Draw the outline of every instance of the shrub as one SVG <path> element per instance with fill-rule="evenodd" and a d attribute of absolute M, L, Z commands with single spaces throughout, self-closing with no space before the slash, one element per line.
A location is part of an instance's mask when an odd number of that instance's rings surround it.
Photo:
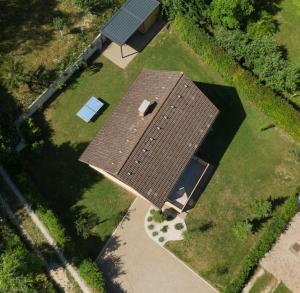
<path fill-rule="evenodd" d="M 148 229 L 151 230 L 155 229 L 154 228 L 154 226 L 155 225 L 152 224 L 148 225 Z"/>
<path fill-rule="evenodd" d="M 252 227 L 253 229 L 251 222 L 250 224 L 248 220 L 240 222 L 239 222 L 233 227 L 233 231 L 235 235 L 238 239 L 244 239 L 249 235 L 252 233 Z"/>
<path fill-rule="evenodd" d="M 225 80 L 237 89 L 239 95 L 244 98 L 249 100 L 261 109 L 267 115 L 272 119 L 275 124 L 281 127 L 297 140 L 300 141 L 300 129 L 299 125 L 300 121 L 300 113 L 295 109 L 284 99 L 277 95 L 270 89 L 260 83 L 255 76 L 241 67 L 221 48 L 217 44 L 206 32 L 194 24 L 192 20 L 182 16 L 177 16 L 172 24 L 175 31 L 183 41 L 185 41 L 196 53 L 200 55 L 202 59 L 221 75 Z"/>
<path fill-rule="evenodd" d="M 161 229 L 160 231 L 164 233 L 167 233 L 168 229 L 168 225 L 164 225 Z"/>
<path fill-rule="evenodd" d="M 65 230 L 61 225 L 58 219 L 51 210 L 45 208 L 39 205 L 36 211 L 38 215 L 41 219 L 49 231 L 51 235 L 60 247 L 64 247 L 70 239 L 65 235 Z"/>
<path fill-rule="evenodd" d="M 159 237 L 158 241 L 159 239 L 159 242 L 162 242 L 166 239 L 163 237 Z"/>
<path fill-rule="evenodd" d="M 152 233 L 152 237 L 153 235 L 154 237 L 158 235 L 158 233 L 159 232 L 155 231 Z"/>
<path fill-rule="evenodd" d="M 147 221 L 150 222 L 154 219 L 150 216 L 148 218 L 147 216 Z"/>
<path fill-rule="evenodd" d="M 272 208 L 272 205 L 270 201 L 261 199 L 259 200 L 257 199 L 251 203 L 251 210 L 254 215 L 259 218 L 264 218 L 269 216 L 271 212 Z"/>
<path fill-rule="evenodd" d="M 280 212 L 273 217 L 268 227 L 261 236 L 258 241 L 255 247 L 252 248 L 249 253 L 242 262 L 241 267 L 239 272 L 233 281 L 229 284 L 225 290 L 226 293 L 234 293 L 241 292 L 244 286 L 257 266 L 261 258 L 269 251 L 273 244 L 285 229 L 292 218 L 299 210 L 298 193 L 288 198 L 281 208 Z"/>
<path fill-rule="evenodd" d="M 104 284 L 104 280 L 101 271 L 100 271 L 95 263 L 89 259 L 84 259 L 81 263 L 79 267 L 79 272 L 80 276 L 84 279 L 88 286 L 92 288 L 97 290 L 97 292 L 105 293 Z"/>
<path fill-rule="evenodd" d="M 174 227 L 175 227 L 176 230 L 182 230 L 184 227 L 185 226 L 181 223 L 176 223 Z"/>
<path fill-rule="evenodd" d="M 157 211 L 155 209 L 151 209 L 150 212 L 151 216 L 152 215 Z"/>
<path fill-rule="evenodd" d="M 157 223 L 161 223 L 166 220 L 166 215 L 165 215 L 161 212 L 163 211 L 155 210 L 152 215 L 153 221 Z"/>

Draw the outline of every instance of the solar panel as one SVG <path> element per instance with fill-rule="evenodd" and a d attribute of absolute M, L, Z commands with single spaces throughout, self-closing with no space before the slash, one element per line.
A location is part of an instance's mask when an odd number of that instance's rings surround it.
<path fill-rule="evenodd" d="M 88 122 L 93 118 L 96 114 L 104 105 L 104 103 L 100 101 L 95 97 L 93 95 L 87 102 L 79 111 L 76 115 L 82 119 L 83 121 Z"/>

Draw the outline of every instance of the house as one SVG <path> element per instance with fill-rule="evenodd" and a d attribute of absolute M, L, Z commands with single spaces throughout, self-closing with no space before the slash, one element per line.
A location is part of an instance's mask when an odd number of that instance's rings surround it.
<path fill-rule="evenodd" d="M 204 182 L 210 165 L 194 155 L 211 128 L 217 116 L 219 111 L 199 89 L 184 73 L 175 71 L 166 71 L 144 70 L 136 79 L 113 112 L 80 157 L 80 161 L 88 164 L 106 177 L 122 186 L 134 194 L 142 197 L 161 209 L 172 208 L 179 212 L 184 210 L 197 192 L 197 187 Z"/>

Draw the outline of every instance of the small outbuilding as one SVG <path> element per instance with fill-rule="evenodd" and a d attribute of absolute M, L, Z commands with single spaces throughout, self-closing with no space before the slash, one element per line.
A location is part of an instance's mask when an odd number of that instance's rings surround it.
<path fill-rule="evenodd" d="M 128 0 L 116 13 L 111 19 L 101 30 L 102 35 L 113 42 L 120 46 L 122 55 L 123 57 L 122 47 L 136 31 L 138 31 L 145 34 L 154 23 L 159 15 L 159 5 L 160 3 L 156 0 Z"/>

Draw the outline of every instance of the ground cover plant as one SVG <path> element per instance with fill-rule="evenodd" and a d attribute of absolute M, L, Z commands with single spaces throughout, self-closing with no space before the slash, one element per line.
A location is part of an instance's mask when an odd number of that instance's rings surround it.
<path fill-rule="evenodd" d="M 95 62 L 100 70 L 94 71 L 88 69 L 41 113 L 34 118 L 42 129 L 45 145 L 40 155 L 33 155 L 29 150 L 22 153 L 23 169 L 30 177 L 47 206 L 51 208 L 71 237 L 73 245 L 73 256 L 83 254 L 94 258 L 123 216 L 133 197 L 107 180 L 87 166 L 77 161 L 82 151 L 93 138 L 101 125 L 110 114 L 128 87 L 132 83 L 143 68 L 184 71 L 213 102 L 220 109 L 221 113 L 205 143 L 200 150 L 200 157 L 216 166 L 215 174 L 195 207 L 187 218 L 188 240 L 166 245 L 197 272 L 204 276 L 216 286 L 222 288 L 236 275 L 240 267 L 240 261 L 255 244 L 269 221 L 257 223 L 257 231 L 242 241 L 235 239 L 232 228 L 236 222 L 252 218 L 250 204 L 252 200 L 271 198 L 274 208 L 272 213 L 276 213 L 281 204 L 295 187 L 300 174 L 297 162 L 291 159 L 289 152 L 295 145 L 290 137 L 275 127 L 265 131 L 260 131 L 262 125 L 267 125 L 272 122 L 242 95 L 238 94 L 236 90 L 222 79 L 220 75 L 210 67 L 181 40 L 171 28 L 160 33 L 152 43 L 123 71 L 101 56 Z M 107 108 L 96 121 L 86 124 L 76 117 L 76 113 L 90 95 L 95 95 L 107 102 Z M 87 240 L 77 234 L 75 223 L 78 215 L 91 213 L 98 218 L 98 224 L 90 230 Z M 20 181 L 17 175 L 14 171 L 15 181 Z"/>

